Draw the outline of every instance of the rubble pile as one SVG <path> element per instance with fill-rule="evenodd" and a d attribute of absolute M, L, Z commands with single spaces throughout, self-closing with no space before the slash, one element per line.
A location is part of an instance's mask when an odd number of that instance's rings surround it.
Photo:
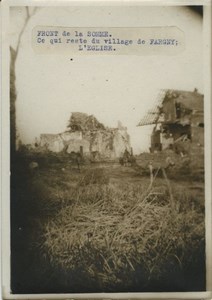
<path fill-rule="evenodd" d="M 130 137 L 127 132 L 127 128 L 119 125 L 117 128 L 109 128 L 100 123 L 95 116 L 79 112 L 75 112 L 71 114 L 68 126 L 68 130 L 62 133 L 58 134 L 41 134 L 40 139 L 40 145 L 41 147 L 53 152 L 57 152 L 65 151 L 66 153 L 77 152 L 82 152 L 84 156 L 91 158 L 92 160 L 113 159 L 118 158 L 123 155 L 126 148 L 129 152 L 131 148 L 130 141 Z"/>
<path fill-rule="evenodd" d="M 94 115 L 89 115 L 85 113 L 77 112 L 73 112 L 75 113 L 72 113 L 70 118 L 68 128 L 70 128 L 71 131 L 80 131 L 97 130 L 103 130 L 105 129 L 104 125 L 97 120 Z"/>

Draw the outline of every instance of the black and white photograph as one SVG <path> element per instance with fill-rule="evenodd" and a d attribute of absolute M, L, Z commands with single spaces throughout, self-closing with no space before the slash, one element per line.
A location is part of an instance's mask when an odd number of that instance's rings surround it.
<path fill-rule="evenodd" d="M 205 155 L 207 140 L 205 129 L 211 125 L 207 118 L 210 100 L 205 95 L 206 88 L 204 70 L 204 7 L 200 5 L 141 5 L 131 4 L 71 5 L 37 5 L 31 1 L 31 6 L 21 5 L 17 2 L 9 7 L 8 63 L 9 67 L 9 132 L 10 192 L 9 196 L 10 212 L 8 219 L 10 229 L 9 286 L 10 295 L 46 294 L 151 293 L 207 292 L 208 288 L 207 274 L 206 227 L 207 202 L 210 208 L 210 187 L 206 188 L 206 168 L 211 159 Z"/>

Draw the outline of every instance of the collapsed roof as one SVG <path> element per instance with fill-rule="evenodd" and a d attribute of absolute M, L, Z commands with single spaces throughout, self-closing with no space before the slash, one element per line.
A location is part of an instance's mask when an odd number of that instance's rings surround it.
<path fill-rule="evenodd" d="M 165 104 L 172 101 L 174 105 L 178 104 L 180 108 L 183 113 L 183 115 L 187 114 L 188 115 L 192 113 L 203 113 L 203 95 L 197 92 L 196 88 L 194 91 L 195 92 L 176 90 L 161 90 L 158 96 L 152 109 L 150 109 L 147 113 L 140 121 L 137 126 L 142 126 L 156 124 L 165 122 L 165 114 L 168 111 L 164 109 Z"/>

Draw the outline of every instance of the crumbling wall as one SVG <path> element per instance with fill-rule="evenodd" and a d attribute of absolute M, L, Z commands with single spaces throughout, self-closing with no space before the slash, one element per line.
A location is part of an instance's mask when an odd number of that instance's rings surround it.
<path fill-rule="evenodd" d="M 41 134 L 40 137 L 40 147 L 44 148 L 47 150 L 58 153 L 59 152 L 63 151 L 65 147 L 66 147 L 71 143 L 73 144 L 74 141 L 78 141 L 82 140 L 82 133 L 79 131 L 75 131 L 77 132 L 66 132 L 59 134 Z"/>
<path fill-rule="evenodd" d="M 107 128 L 94 117 L 83 113 L 73 113 L 71 117 L 69 122 L 69 126 L 70 130 L 59 134 L 41 134 L 40 139 L 40 146 L 45 148 L 53 152 L 59 152 L 64 151 L 68 153 L 75 152 L 80 152 L 80 148 L 82 150 L 84 155 L 88 157 L 102 159 L 113 159 L 122 156 L 126 148 L 129 152 L 131 148 L 129 135 L 127 132 L 127 128 L 119 124 L 119 128 Z"/>
<path fill-rule="evenodd" d="M 41 134 L 40 137 L 40 145 L 41 149 L 50 150 L 48 151 L 57 152 L 61 152 L 64 148 L 64 143 L 61 137 L 57 134 Z"/>
<path fill-rule="evenodd" d="M 113 141 L 113 145 L 114 153 L 115 157 L 119 157 L 122 156 L 126 148 L 130 153 L 130 137 L 128 133 L 127 134 L 127 130 L 123 129 L 122 130 L 118 129 L 120 130 L 115 130 L 114 135 Z"/>
<path fill-rule="evenodd" d="M 172 135 L 168 135 L 168 136 L 164 133 L 162 134 L 161 135 L 161 140 L 162 146 L 162 150 L 168 149 L 172 148 L 174 141 L 174 139 Z"/>
<path fill-rule="evenodd" d="M 85 140 L 86 139 L 78 140 L 71 139 L 68 143 L 68 147 L 66 151 L 67 153 L 76 152 L 80 152 L 80 148 L 82 147 L 83 153 L 84 155 L 89 156 L 90 150 L 90 145 L 89 141 Z"/>
<path fill-rule="evenodd" d="M 63 140 L 67 142 L 67 141 L 74 140 L 82 140 L 82 132 L 80 131 L 66 131 L 66 132 L 59 134 L 58 134 L 61 138 Z"/>
<path fill-rule="evenodd" d="M 84 133 L 84 139 L 89 141 L 90 143 L 90 153 L 92 154 L 99 153 L 98 157 L 100 157 L 106 159 L 111 159 L 116 158 L 122 156 L 126 148 L 129 152 L 130 150 L 130 138 L 128 134 L 126 129 L 106 129 L 100 131 L 88 132 Z"/>
<path fill-rule="evenodd" d="M 179 122 L 183 125 L 190 124 L 191 118 L 191 116 L 195 111 L 203 113 L 204 108 L 203 95 L 199 94 L 196 89 L 194 92 L 184 91 L 174 91 L 168 90 L 166 93 L 164 100 L 163 99 L 162 111 L 164 115 L 164 121 L 167 122 L 174 122 L 178 121 Z"/>

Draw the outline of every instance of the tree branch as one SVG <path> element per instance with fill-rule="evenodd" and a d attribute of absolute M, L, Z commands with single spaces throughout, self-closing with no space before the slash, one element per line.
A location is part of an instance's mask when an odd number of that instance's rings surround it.
<path fill-rule="evenodd" d="M 37 9 L 38 8 L 34 8 L 34 9 L 30 15 L 29 7 L 26 6 L 26 16 L 24 24 L 18 38 L 17 46 L 15 51 L 14 60 L 16 61 L 17 56 L 18 56 L 21 40 L 22 37 L 27 24 L 31 16 L 32 17 L 34 15 Z"/>

